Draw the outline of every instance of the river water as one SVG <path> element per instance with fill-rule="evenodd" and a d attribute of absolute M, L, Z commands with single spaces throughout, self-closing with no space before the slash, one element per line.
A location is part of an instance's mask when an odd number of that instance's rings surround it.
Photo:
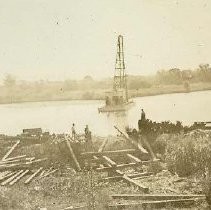
<path fill-rule="evenodd" d="M 105 136 L 111 134 L 117 134 L 113 126 L 118 125 L 121 129 L 127 125 L 131 127 L 137 127 L 137 122 L 141 114 L 141 108 L 145 109 L 146 117 L 154 121 L 162 121 L 169 120 L 174 122 L 178 120 L 181 121 L 185 125 L 191 124 L 195 121 L 211 121 L 211 91 L 201 91 L 203 92 L 184 93 L 163 95 L 134 98 L 134 106 L 126 113 L 112 113 L 108 114 L 102 113 L 98 114 L 98 107 L 104 106 L 104 101 L 93 100 L 75 101 L 40 102 L 36 102 L 13 104 L 6 104 L 0 105 L 0 133 L 11 135 L 21 134 L 23 128 L 28 128 L 41 127 L 44 131 L 48 131 L 52 133 L 66 133 L 70 132 L 72 123 L 76 123 L 76 130 L 78 133 L 82 133 L 86 124 L 87 124 L 94 135 Z"/>

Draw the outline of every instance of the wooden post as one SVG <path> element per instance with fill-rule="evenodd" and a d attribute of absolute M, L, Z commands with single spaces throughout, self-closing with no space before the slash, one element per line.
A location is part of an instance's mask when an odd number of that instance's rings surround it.
<path fill-rule="evenodd" d="M 80 171 L 81 171 L 81 168 L 79 163 L 74 153 L 70 143 L 67 138 L 66 141 L 66 142 L 70 152 L 70 154 L 75 164 L 77 170 Z"/>

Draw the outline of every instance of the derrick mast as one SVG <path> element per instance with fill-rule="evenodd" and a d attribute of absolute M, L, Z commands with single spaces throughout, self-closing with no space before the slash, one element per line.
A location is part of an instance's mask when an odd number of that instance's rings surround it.
<path fill-rule="evenodd" d="M 123 46 L 123 36 L 119 35 L 118 38 L 117 46 L 117 50 L 115 66 L 115 71 L 114 78 L 113 89 L 114 91 L 123 90 L 124 88 L 125 92 L 126 101 L 128 101 L 128 100 L 127 81 L 125 71 L 124 53 Z"/>

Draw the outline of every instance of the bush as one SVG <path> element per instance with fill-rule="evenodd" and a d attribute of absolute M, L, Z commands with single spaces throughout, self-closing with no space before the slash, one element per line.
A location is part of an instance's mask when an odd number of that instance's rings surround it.
<path fill-rule="evenodd" d="M 173 173 L 177 173 L 180 176 L 187 176 L 192 175 L 196 173 L 203 175 L 207 168 L 210 172 L 211 170 L 211 136 L 209 135 L 204 135 L 200 136 L 196 135 L 198 131 L 193 131 L 195 132 L 190 133 L 187 135 L 178 135 L 169 140 L 167 146 L 165 155 L 165 159 L 167 164 L 168 169 Z"/>

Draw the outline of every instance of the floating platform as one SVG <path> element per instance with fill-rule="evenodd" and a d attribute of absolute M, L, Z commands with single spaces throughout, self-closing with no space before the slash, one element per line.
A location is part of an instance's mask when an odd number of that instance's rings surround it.
<path fill-rule="evenodd" d="M 134 102 L 133 101 L 129 101 L 129 102 L 123 104 L 117 105 L 107 105 L 103 107 L 99 108 L 98 109 L 99 113 L 102 112 L 120 112 L 127 111 L 130 107 L 134 105 Z"/>

